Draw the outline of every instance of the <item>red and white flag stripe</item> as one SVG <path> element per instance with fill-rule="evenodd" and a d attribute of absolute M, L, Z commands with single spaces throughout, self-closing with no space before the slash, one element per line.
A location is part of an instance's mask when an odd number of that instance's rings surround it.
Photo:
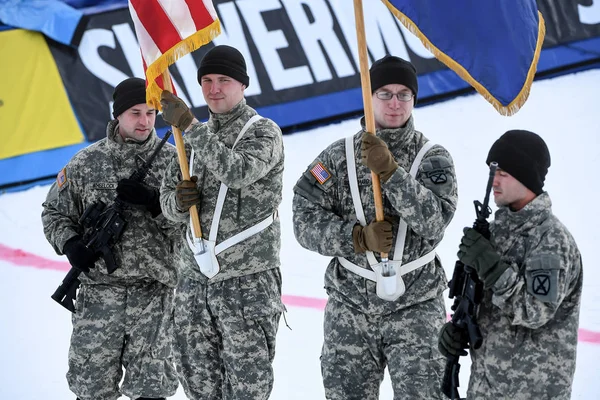
<path fill-rule="evenodd" d="M 211 0 L 129 0 L 129 8 L 138 39 L 142 56 L 144 62 L 148 88 L 147 93 L 148 103 L 158 108 L 161 89 L 155 81 L 167 68 L 181 57 L 209 42 L 220 33 L 220 25 L 216 11 Z"/>

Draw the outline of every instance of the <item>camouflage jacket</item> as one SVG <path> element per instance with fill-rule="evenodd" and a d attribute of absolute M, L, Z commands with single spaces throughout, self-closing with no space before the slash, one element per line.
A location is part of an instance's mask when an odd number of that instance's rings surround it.
<path fill-rule="evenodd" d="M 207 123 L 195 125 L 185 136 L 186 151 L 189 159 L 191 148 L 194 148 L 194 170 L 189 173 L 198 177 L 198 186 L 201 192 L 199 211 L 203 238 L 208 239 L 219 190 L 222 182 L 229 188 L 225 200 L 218 229 L 217 244 L 253 226 L 276 212 L 282 198 L 282 179 L 284 163 L 283 143 L 281 130 L 273 121 L 264 118 L 254 123 L 232 149 L 233 144 L 247 121 L 258 113 L 243 100 L 230 111 L 222 114 L 211 114 Z M 268 228 L 216 255 L 221 271 L 209 281 L 216 282 L 280 267 L 279 255 L 281 244 L 279 219 L 277 218 Z M 175 193 L 176 185 L 181 178 L 179 164 L 175 159 L 168 168 L 161 189 L 161 203 L 164 215 L 171 220 L 189 223 L 189 212 L 181 212 L 176 205 Z M 183 236 L 177 250 L 180 272 L 196 280 L 203 281 L 207 279 L 200 271 L 186 240 Z"/>
<path fill-rule="evenodd" d="M 147 141 L 141 144 L 129 143 L 120 143 L 114 140 L 118 127 L 118 121 L 114 120 L 107 125 L 107 137 L 79 151 L 59 174 L 59 178 L 51 187 L 43 206 L 42 219 L 45 236 L 58 254 L 62 254 L 64 244 L 72 237 L 83 234 L 82 227 L 78 224 L 78 220 L 88 206 L 100 200 L 108 205 L 112 204 L 116 196 L 116 188 L 119 180 L 130 176 L 143 162 L 139 158 L 147 159 L 156 148 L 160 141 L 154 130 Z M 176 270 L 173 260 L 173 237 L 179 228 L 161 215 L 153 219 L 149 212 L 132 206 L 126 206 L 123 215 L 127 223 L 121 238 L 113 247 L 113 251 L 118 269 L 109 276 L 103 259 L 96 261 L 96 267 L 86 275 L 79 275 L 82 283 L 126 285 L 144 281 L 158 281 L 173 287 L 177 282 Z M 144 181 L 148 185 L 159 188 L 163 173 L 170 160 L 175 157 L 175 148 L 167 143 L 155 159 Z"/>
<path fill-rule="evenodd" d="M 384 214 L 394 219 L 394 241 L 396 237 L 400 218 L 406 221 L 408 228 L 402 259 L 404 263 L 417 259 L 432 250 L 442 239 L 445 229 L 454 215 L 457 199 L 457 187 L 453 162 L 449 153 L 441 146 L 435 145 L 424 156 L 415 179 L 408 172 L 419 150 L 428 140 L 423 134 L 414 130 L 412 116 L 403 128 L 378 130 L 377 135 L 386 142 L 399 166 L 390 179 L 382 185 Z M 293 210 L 294 230 L 297 239 L 302 246 L 326 256 L 344 257 L 355 264 L 370 269 L 366 256 L 355 252 L 352 237 L 352 231 L 357 219 L 350 190 L 344 140 L 337 140 L 323 151 L 300 178 L 294 188 Z M 335 257 L 330 263 L 325 275 L 325 286 L 330 296 L 346 303 L 366 313 L 386 314 L 438 296 L 446 287 L 445 272 L 437 259 L 426 265 L 403 276 L 407 291 L 395 302 L 388 302 L 377 297 L 374 282 L 346 270 Z M 361 140 L 364 129 L 353 136 L 359 191 L 367 222 L 375 220 L 375 210 L 370 169 L 361 164 Z M 321 184 L 317 181 L 310 171 L 319 161 L 333 177 Z M 394 257 L 393 248 L 389 258 Z"/>
<path fill-rule="evenodd" d="M 484 340 L 481 348 L 472 352 L 471 356 L 473 361 L 469 389 L 469 398 L 494 399 L 570 399 L 572 381 L 575 368 L 579 311 L 582 286 L 582 266 L 580 253 L 572 236 L 563 224 L 552 214 L 550 197 L 544 192 L 519 211 L 513 212 L 507 207 L 499 208 L 490 226 L 492 243 L 509 267 L 490 290 L 486 290 L 478 315 L 478 320 Z"/>

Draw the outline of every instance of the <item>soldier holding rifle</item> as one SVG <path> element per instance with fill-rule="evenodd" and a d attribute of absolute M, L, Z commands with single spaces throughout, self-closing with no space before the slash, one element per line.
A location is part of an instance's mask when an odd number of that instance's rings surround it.
<path fill-rule="evenodd" d="M 130 178 L 152 156 L 160 141 L 154 130 L 156 111 L 146 105 L 145 80 L 130 77 L 114 89 L 113 120 L 107 124 L 107 137 L 78 152 L 58 175 L 57 180 L 51 187 L 44 205 L 42 219 L 45 235 L 58 254 L 65 254 L 73 268 L 81 272 L 81 285 L 74 308 L 72 333 L 67 378 L 71 390 L 81 400 L 114 400 L 124 395 L 133 399 L 163 399 L 176 393 L 177 384 L 174 367 L 171 363 L 172 304 L 177 275 L 172 258 L 173 251 L 171 237 L 176 227 L 161 214 L 158 189 L 165 170 L 176 149 L 168 144 L 156 156 L 143 181 Z M 93 209 L 100 202 L 110 205 L 116 201 L 124 206 L 119 207 L 117 237 L 110 244 L 111 266 L 93 248 L 88 234 L 78 222 L 86 210 Z"/>
<path fill-rule="evenodd" d="M 498 168 L 493 183 L 494 201 L 499 208 L 490 227 L 490 239 L 473 228 L 465 228 L 458 255 L 459 260 L 465 265 L 473 268 L 484 286 L 483 297 L 479 306 L 477 321 L 483 340 L 480 348 L 471 350 L 472 365 L 467 398 L 477 399 L 570 399 L 576 359 L 578 322 L 582 287 L 582 260 L 575 241 L 567 229 L 552 212 L 550 196 L 543 189 L 545 178 L 550 166 L 550 155 L 544 140 L 535 133 L 523 130 L 510 130 L 503 135 L 492 145 L 485 163 L 497 162 Z M 468 347 L 468 333 L 449 321 L 440 332 L 439 347 L 444 356 L 466 355 L 463 349 Z"/>

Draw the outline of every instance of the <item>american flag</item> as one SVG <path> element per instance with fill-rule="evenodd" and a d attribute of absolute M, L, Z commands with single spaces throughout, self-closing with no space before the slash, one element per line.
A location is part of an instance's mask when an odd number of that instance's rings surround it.
<path fill-rule="evenodd" d="M 331 178 L 331 174 L 327 171 L 321 162 L 319 162 L 314 166 L 312 167 L 310 171 L 311 173 L 320 184 L 324 184 L 327 180 Z"/>
<path fill-rule="evenodd" d="M 221 33 L 220 23 L 216 12 L 211 0 L 129 0 L 129 7 L 139 43 L 147 81 L 147 103 L 160 110 L 160 96 L 163 89 L 161 75 L 172 64 L 182 57 L 208 43 Z"/>
<path fill-rule="evenodd" d="M 57 178 L 57 184 L 59 188 L 63 188 L 61 187 L 66 183 L 67 179 L 66 174 L 66 167 L 65 167 L 58 173 Z"/>

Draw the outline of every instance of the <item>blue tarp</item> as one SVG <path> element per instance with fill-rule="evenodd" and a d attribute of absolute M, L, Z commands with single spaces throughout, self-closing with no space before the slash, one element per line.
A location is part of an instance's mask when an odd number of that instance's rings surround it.
<path fill-rule="evenodd" d="M 0 0 L 0 22 L 13 27 L 18 28 L 41 32 L 51 39 L 67 45 L 71 44 L 82 17 L 84 13 L 75 9 L 62 1 L 54 0 Z"/>
<path fill-rule="evenodd" d="M 128 7 L 128 0 L 60 0 L 76 9 L 80 10 L 85 14 L 92 14 L 104 12 L 120 8 L 124 8 Z"/>
<path fill-rule="evenodd" d="M 111 6 L 116 4 L 126 6 L 128 2 L 125 0 L 60 0 L 65 3 L 71 6 L 78 9 L 96 6 Z"/>

